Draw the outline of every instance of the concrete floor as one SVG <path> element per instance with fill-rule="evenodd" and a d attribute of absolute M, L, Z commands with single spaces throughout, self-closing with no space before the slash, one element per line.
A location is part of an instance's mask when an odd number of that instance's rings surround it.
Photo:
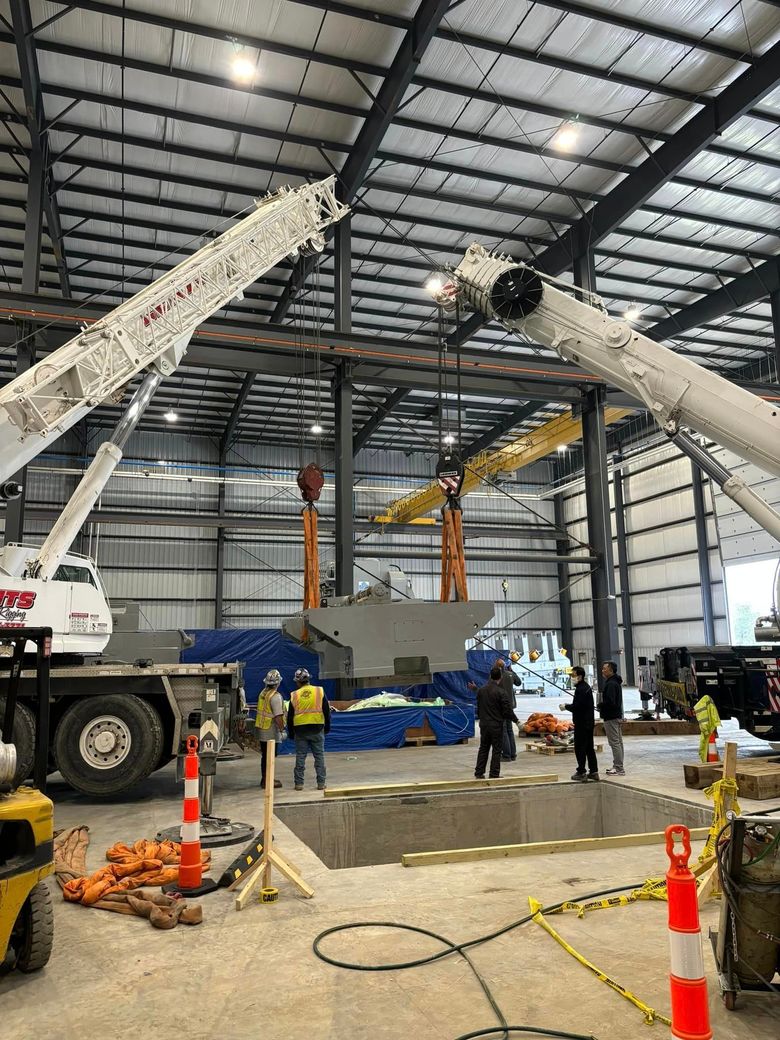
<path fill-rule="evenodd" d="M 94 1040 L 139 1032 L 232 1040 L 355 1040 L 409 1037 L 444 1040 L 494 1025 L 494 1016 L 463 960 L 453 956 L 416 970 L 382 973 L 349 972 L 327 966 L 312 955 L 312 939 L 326 927 L 359 920 L 406 922 L 429 928 L 456 941 L 478 936 L 526 914 L 529 895 L 548 903 L 658 874 L 667 866 L 660 846 L 409 869 L 393 864 L 330 871 L 278 820 L 275 839 L 315 889 L 315 898 L 305 902 L 281 879 L 279 903 L 235 912 L 231 895 L 222 891 L 204 898 L 205 924 L 161 933 L 142 921 L 62 903 L 55 885 L 56 946 L 49 966 L 37 976 L 12 975 L 0 981 L 0 1036 L 5 1040 Z M 608 1040 L 630 1040 L 649 1035 L 639 1012 L 587 972 L 537 926 L 530 923 L 472 951 L 473 960 L 489 982 L 510 1023 L 568 1030 Z M 669 1011 L 666 915 L 664 904 L 643 903 L 577 917 L 557 915 L 552 922 L 577 949 L 658 1011 Z M 181 795 L 168 766 L 119 804 L 104 805 L 75 794 L 55 779 L 51 789 L 58 828 L 84 823 L 91 827 L 90 867 L 98 868 L 112 842 L 148 836 L 178 820 Z M 476 751 L 474 744 L 447 748 L 429 747 L 328 756 L 329 786 L 470 777 Z M 696 737 L 627 738 L 625 785 L 704 803 L 703 793 L 684 790 L 681 765 L 696 756 Z M 780 1001 L 770 996 L 753 998 L 734 1013 L 725 1012 L 719 1000 L 710 950 L 705 947 L 714 1031 L 719 1040 L 776 1040 L 780 1027 Z M 407 933 L 374 930 L 336 935 L 327 944 L 332 955 L 367 963 L 412 958 L 438 949 L 434 942 Z M 260 825 L 259 757 L 249 752 L 242 761 L 219 766 L 214 811 Z M 523 752 L 504 775 L 555 772 L 565 781 L 572 769 L 570 756 L 552 758 Z M 280 802 L 319 800 L 310 763 L 305 793 L 292 791 L 292 759 L 279 758 Z M 742 754 L 766 754 L 767 746 L 735 731 Z M 214 850 L 214 876 L 234 857 L 235 848 Z M 710 902 L 703 915 L 703 930 L 717 922 L 718 906 Z M 743 802 L 743 810 L 768 808 L 771 803 Z"/>

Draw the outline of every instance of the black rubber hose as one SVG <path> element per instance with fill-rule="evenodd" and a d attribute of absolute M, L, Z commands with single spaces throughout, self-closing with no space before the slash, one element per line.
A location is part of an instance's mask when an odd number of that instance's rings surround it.
<path fill-rule="evenodd" d="M 454 1040 L 472 1040 L 477 1037 L 500 1036 L 507 1040 L 511 1033 L 521 1033 L 562 1038 L 566 1040 L 597 1040 L 591 1033 L 587 1035 L 530 1026 L 513 1026 L 508 1024 L 487 983 L 465 951 L 470 948 L 490 941 L 531 921 L 536 914 L 531 913 L 483 936 L 457 944 L 445 937 L 425 928 L 396 922 L 357 922 L 334 926 L 321 932 L 313 941 L 313 951 L 320 960 L 333 966 L 349 970 L 364 971 L 382 971 L 401 970 L 426 965 L 456 953 L 465 959 L 482 989 L 499 1022 L 497 1026 L 457 1036 Z M 436 940 L 446 947 L 439 952 L 409 961 L 375 965 L 357 963 L 340 960 L 322 952 L 321 942 L 330 935 L 359 928 L 391 928 L 413 932 Z M 577 901 L 586 901 L 641 887 L 641 881 L 591 893 L 577 897 Z M 569 900 L 565 900 L 541 909 L 541 913 L 552 913 L 562 908 Z"/>

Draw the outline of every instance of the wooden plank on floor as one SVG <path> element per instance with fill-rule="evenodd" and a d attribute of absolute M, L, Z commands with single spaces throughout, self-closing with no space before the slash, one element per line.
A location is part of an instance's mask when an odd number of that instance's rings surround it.
<path fill-rule="evenodd" d="M 556 774 L 537 774 L 496 778 L 452 780 L 448 781 L 421 781 L 384 785 L 370 785 L 346 788 L 327 788 L 324 793 L 325 798 L 361 797 L 367 796 L 422 793 L 434 793 L 461 790 L 465 791 L 490 787 L 507 788 L 532 784 L 551 783 L 557 782 L 560 777 Z"/>
<path fill-rule="evenodd" d="M 659 720 L 628 720 L 623 723 L 622 730 L 624 736 L 641 736 L 662 735 L 667 736 L 698 735 L 700 731 L 697 723 L 680 720 L 663 719 Z M 594 731 L 594 736 L 606 736 L 602 722 L 596 721 Z"/>
<path fill-rule="evenodd" d="M 659 831 L 594 838 L 583 838 L 475 848 L 468 848 L 440 851 L 402 854 L 401 861 L 404 867 L 425 866 L 446 863 L 470 862 L 489 859 L 512 858 L 534 855 L 544 855 L 558 853 L 599 851 L 604 849 L 661 844 L 665 842 L 665 831 Z M 690 829 L 691 840 L 705 840 L 709 833 L 709 827 Z"/>

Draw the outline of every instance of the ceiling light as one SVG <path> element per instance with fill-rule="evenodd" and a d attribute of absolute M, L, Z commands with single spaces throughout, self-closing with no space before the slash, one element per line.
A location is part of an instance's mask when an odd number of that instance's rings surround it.
<path fill-rule="evenodd" d="M 232 77 L 240 82 L 249 83 L 255 78 L 256 69 L 255 64 L 246 52 L 240 51 L 233 58 L 231 66 Z"/>
<path fill-rule="evenodd" d="M 323 433 L 323 428 L 319 422 L 316 422 L 311 426 L 310 430 L 311 434 L 319 436 Z"/>
<path fill-rule="evenodd" d="M 558 453 L 562 454 L 566 452 L 567 450 L 567 445 L 565 444 L 558 444 L 557 449 Z"/>
<path fill-rule="evenodd" d="M 450 445 L 455 443 L 455 437 L 451 434 L 446 434 L 443 439 L 444 443 Z"/>
<path fill-rule="evenodd" d="M 444 280 L 441 275 L 434 274 L 425 282 L 425 288 L 428 293 L 433 296 L 440 292 L 444 285 Z"/>
<path fill-rule="evenodd" d="M 636 321 L 640 316 L 640 310 L 635 304 L 631 304 L 624 312 L 623 315 L 624 319 L 631 322 Z"/>
<path fill-rule="evenodd" d="M 176 412 L 172 410 L 168 410 L 163 416 L 166 421 L 170 423 L 174 423 L 178 420 L 178 416 Z"/>
<path fill-rule="evenodd" d="M 569 151 L 573 150 L 577 143 L 579 135 L 579 127 L 574 121 L 568 121 L 561 126 L 553 138 L 552 143 L 555 148 L 564 151 Z"/>

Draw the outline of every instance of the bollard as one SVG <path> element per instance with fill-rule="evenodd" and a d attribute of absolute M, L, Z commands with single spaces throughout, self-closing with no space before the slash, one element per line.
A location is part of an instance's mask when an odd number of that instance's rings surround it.
<path fill-rule="evenodd" d="M 217 883 L 209 877 L 204 878 L 201 854 L 200 831 L 199 764 L 197 751 L 198 741 L 194 735 L 189 735 L 186 742 L 187 753 L 184 765 L 184 797 L 182 822 L 180 834 L 181 850 L 178 882 L 163 887 L 165 892 L 175 892 L 185 896 L 199 896 L 217 890 Z"/>
<path fill-rule="evenodd" d="M 670 867 L 666 875 L 671 962 L 670 982 L 672 1010 L 672 1036 L 681 1040 L 711 1040 L 713 1034 L 710 1028 L 707 987 L 704 972 L 697 894 L 697 880 L 688 867 L 690 852 L 690 832 L 686 826 L 673 825 L 666 828 L 666 848 L 670 861 Z M 676 834 L 681 837 L 683 852 L 678 854 L 674 848 Z"/>

